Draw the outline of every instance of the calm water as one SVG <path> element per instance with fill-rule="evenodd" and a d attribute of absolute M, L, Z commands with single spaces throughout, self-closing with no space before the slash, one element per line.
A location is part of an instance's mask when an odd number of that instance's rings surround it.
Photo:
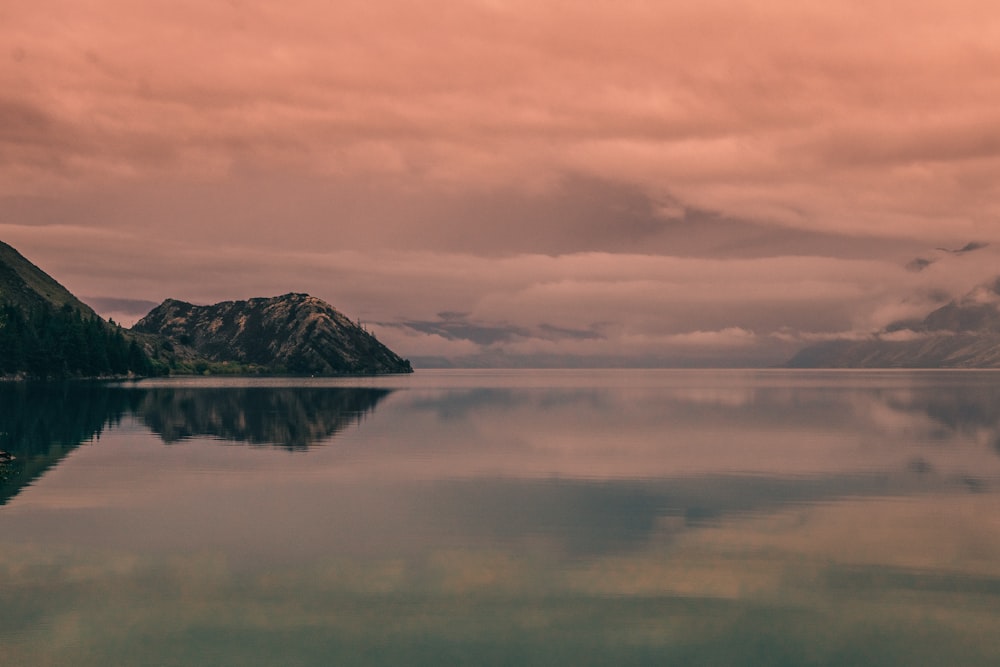
<path fill-rule="evenodd" d="M 404 377 L 334 381 L 161 381 L 118 386 L 0 386 L 0 449 L 14 457 L 0 456 L 0 665 L 984 665 L 1000 665 L 1000 372 L 427 371 Z"/>

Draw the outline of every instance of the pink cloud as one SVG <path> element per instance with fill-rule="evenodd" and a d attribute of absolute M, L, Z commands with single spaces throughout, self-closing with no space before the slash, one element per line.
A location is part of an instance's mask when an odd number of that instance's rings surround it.
<path fill-rule="evenodd" d="M 940 236 L 939 213 L 973 226 L 995 214 L 995 185 L 974 175 L 995 167 L 1000 141 L 994 112 L 1000 93 L 991 83 L 999 61 L 1000 17 L 989 3 L 918 4 L 901 13 L 887 1 L 856 7 L 821 7 L 789 2 L 718 2 L 691 7 L 633 2 L 579 5 L 469 4 L 414 8 L 404 3 L 296 3 L 278 8 L 251 2 L 207 7 L 196 3 L 134 5 L 107 0 L 84 8 L 75 3 L 43 2 L 7 11 L 1 34 L 17 50 L 0 77 L 9 98 L 2 111 L 8 130 L 3 168 L 8 193 L 174 175 L 201 180 L 224 179 L 241 165 L 340 174 L 399 175 L 423 188 L 542 187 L 563 171 L 583 171 L 601 178 L 636 182 L 653 194 L 664 188 L 689 204 L 732 215 L 751 214 L 785 224 L 865 233 Z M 919 199 L 902 210 L 906 191 Z"/>

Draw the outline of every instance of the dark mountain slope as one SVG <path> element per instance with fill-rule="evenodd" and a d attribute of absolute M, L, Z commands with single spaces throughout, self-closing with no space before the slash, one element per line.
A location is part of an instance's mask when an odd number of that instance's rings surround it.
<path fill-rule="evenodd" d="M 15 378 L 52 378 L 148 375 L 155 370 L 145 353 L 121 328 L 106 322 L 52 278 L 8 245 L 0 242 L 0 377 Z"/>
<path fill-rule="evenodd" d="M 412 373 L 411 365 L 380 343 L 371 335 L 324 301 L 305 294 L 290 293 L 279 297 L 224 302 L 208 306 L 199 306 L 171 299 L 166 300 L 132 327 L 137 333 L 157 336 L 168 341 L 169 354 L 180 360 L 198 360 L 254 366 L 270 372 L 321 375 Z"/>
<path fill-rule="evenodd" d="M 66 304 L 85 317 L 99 317 L 90 307 L 80 301 L 64 287 L 6 243 L 0 242 L 0 304 L 9 304 L 26 311 L 43 307 L 59 310 Z"/>

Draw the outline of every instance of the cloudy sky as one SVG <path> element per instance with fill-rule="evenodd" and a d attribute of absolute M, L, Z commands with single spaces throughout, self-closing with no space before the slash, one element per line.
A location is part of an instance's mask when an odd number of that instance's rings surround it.
<path fill-rule="evenodd" d="M 1000 10 L 992 0 L 898 1 L 552 1 L 199 1 L 37 0 L 0 4 L 0 236 L 105 315 L 130 323 L 167 296 L 202 303 L 303 290 L 327 300 L 419 364 L 736 365 L 778 363 L 805 343 L 839 335 L 862 336 L 898 318 L 919 315 L 1000 272 Z"/>

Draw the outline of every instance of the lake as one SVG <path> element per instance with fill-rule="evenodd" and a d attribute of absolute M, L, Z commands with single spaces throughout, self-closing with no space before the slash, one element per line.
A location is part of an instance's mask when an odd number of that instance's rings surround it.
<path fill-rule="evenodd" d="M 173 379 L 111 385 L 0 385 L 0 590 L 0 664 L 5 665 L 788 665 L 998 665 L 1000 654 L 1000 373 L 871 371 L 453 371 L 355 379 Z"/>

